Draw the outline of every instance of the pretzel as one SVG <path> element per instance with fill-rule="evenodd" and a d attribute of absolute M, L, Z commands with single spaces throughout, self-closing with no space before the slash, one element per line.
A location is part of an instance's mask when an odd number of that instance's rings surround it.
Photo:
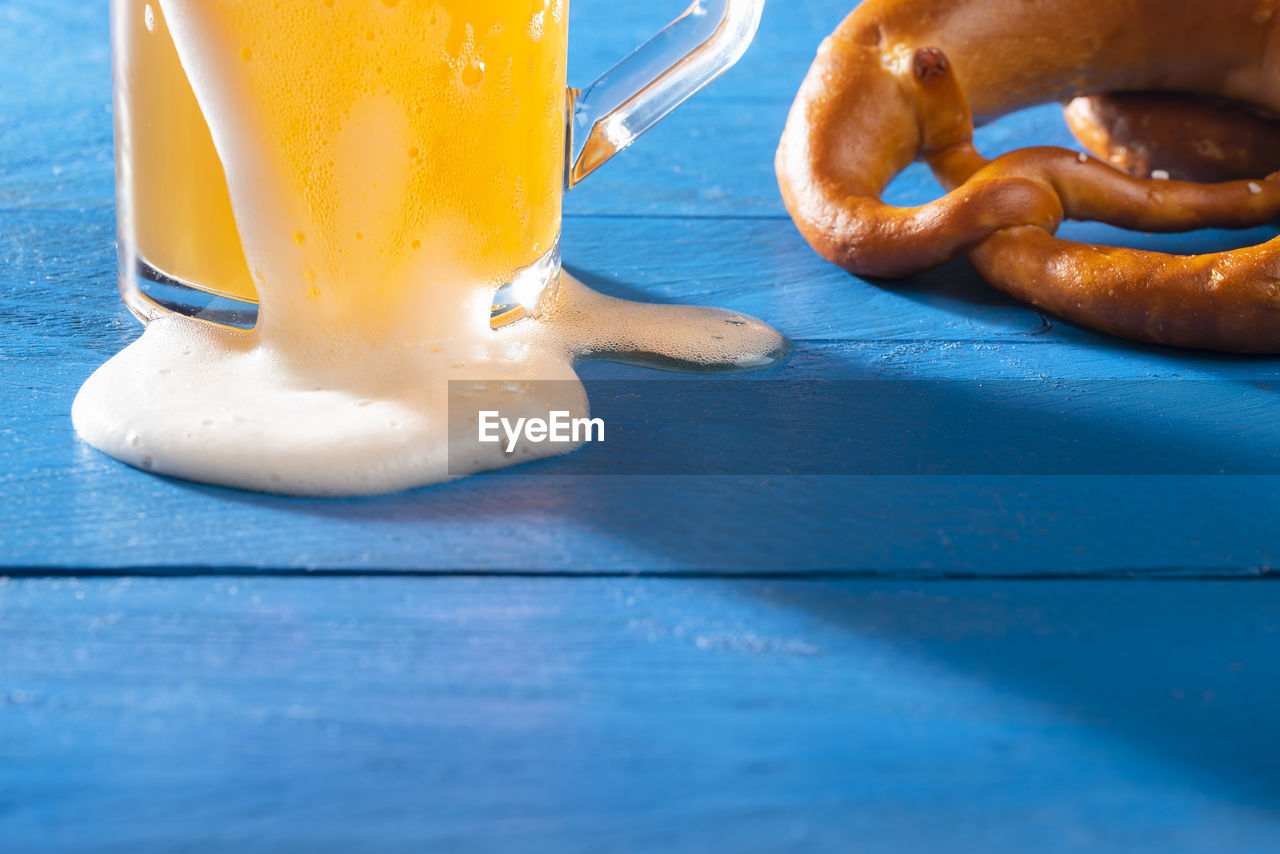
<path fill-rule="evenodd" d="M 1077 97 L 1068 104 L 1064 113 L 1070 130 L 1087 150 L 1136 178 L 1162 172 L 1179 179 L 1201 181 L 1225 181 L 1254 178 L 1280 170 L 1280 121 L 1249 108 L 1204 98 L 1157 92 L 1126 92 Z"/>
<path fill-rule="evenodd" d="M 1052 3 L 1024 0 L 867 0 L 822 45 L 791 110 L 775 162 L 783 197 L 804 238 L 823 256 L 859 276 L 909 276 L 965 252 L 984 279 L 998 288 L 1068 320 L 1122 337 L 1163 344 L 1237 352 L 1280 353 L 1280 238 L 1255 247 L 1208 255 L 1182 256 L 1069 242 L 1053 236 L 1064 218 L 1089 219 L 1145 231 L 1251 227 L 1280 217 L 1280 175 L 1214 184 L 1133 178 L 1088 155 L 1051 147 L 1027 148 L 988 161 L 973 147 L 973 125 L 1028 106 L 1092 93 L 1131 90 L 1169 90 L 1223 98 L 1280 113 L 1280 0 L 1215 0 L 1211 14 L 1196 0 L 1062 0 Z M 916 209 L 891 207 L 879 199 L 886 185 L 908 164 L 923 157 L 948 193 Z"/>

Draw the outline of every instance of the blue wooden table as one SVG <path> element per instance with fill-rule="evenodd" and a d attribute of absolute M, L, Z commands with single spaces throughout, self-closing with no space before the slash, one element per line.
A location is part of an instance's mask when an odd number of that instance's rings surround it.
<path fill-rule="evenodd" d="M 765 318 L 796 343 L 785 367 L 712 381 L 593 363 L 582 370 L 627 441 L 627 467 L 605 450 L 376 500 L 314 501 L 252 495 L 144 475 L 80 445 L 67 415 L 78 384 L 141 330 L 116 296 L 109 67 L 105 3 L 0 1 L 0 576 L 0 825 L 3 851 L 297 850 L 316 851 L 1280 851 L 1280 587 L 1261 580 L 1280 559 L 1280 362 L 1128 345 L 1044 316 L 988 289 L 961 263 L 897 285 L 862 281 L 828 266 L 809 251 L 781 208 L 770 161 L 789 103 L 819 41 L 847 11 L 847 0 L 773 0 L 754 48 L 737 68 L 570 196 L 564 229 L 568 266 L 604 291 L 629 298 L 717 305 Z M 677 12 L 680 4 L 573 0 L 573 79 L 585 81 Z M 1056 109 L 1046 106 L 982 130 L 988 152 L 1044 141 L 1070 144 Z M 1190 252 L 1238 244 L 1275 234 L 1121 235 L 1099 226 L 1070 225 L 1068 234 Z M 937 193 L 925 171 L 913 168 L 891 190 L 907 203 Z"/>

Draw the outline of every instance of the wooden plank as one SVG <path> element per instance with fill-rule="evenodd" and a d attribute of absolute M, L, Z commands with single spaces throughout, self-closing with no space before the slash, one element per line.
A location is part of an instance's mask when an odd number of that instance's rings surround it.
<path fill-rule="evenodd" d="M 527 579 L 217 579 L 14 580 L 0 586 L 0 825 L 9 851 L 229 851 L 710 851 L 1270 852 L 1280 844 L 1275 816 L 1280 729 L 1274 715 L 1280 587 L 1262 584 L 1036 583 L 909 584 Z"/>
<path fill-rule="evenodd" d="M 774 89 L 801 74 L 818 39 L 844 13 L 842 2 L 771 3 L 759 44 L 740 68 L 571 196 L 564 244 L 571 267 L 611 293 L 636 298 L 720 305 L 764 317 L 798 341 L 791 365 L 746 382 L 851 382 L 823 400 L 812 394 L 763 418 L 760 433 L 721 420 L 716 432 L 700 425 L 702 397 L 678 389 L 648 416 L 627 415 L 624 427 L 670 441 L 721 444 L 707 459 L 733 464 L 724 478 L 553 476 L 561 462 L 509 476 L 366 502 L 295 502 L 205 489 L 144 476 L 104 459 L 75 441 L 66 415 L 75 390 L 91 370 L 139 333 L 115 295 L 105 16 L 102 9 L 62 0 L 43 13 L 1 2 L 0 51 L 15 83 L 0 90 L 0 259 L 0 290 L 10 319 L 0 340 L 0 566 L 174 569 L 237 566 L 273 569 L 610 569 L 622 571 L 825 569 L 951 573 L 1256 573 L 1276 563 L 1274 453 L 1274 363 L 1125 345 L 1049 319 L 984 287 L 962 263 L 892 287 L 851 277 L 815 258 L 783 215 L 768 162 L 789 98 Z M 584 61 L 608 56 L 668 16 L 666 10 L 638 3 L 615 10 L 593 0 L 574 6 Z M 785 477 L 732 461 L 743 452 L 765 461 L 781 442 L 803 438 L 805 473 L 853 433 L 879 468 L 842 478 Z M 1054 110 L 1043 110 L 985 130 L 993 151 L 1063 131 Z M 1000 480 L 1007 459 L 990 457 L 999 443 L 1022 432 L 1042 440 L 1028 477 Z M 1213 249 L 1243 236 L 1206 233 L 1136 240 L 1175 249 Z M 893 191 L 904 202 L 936 192 L 924 170 L 915 169 Z M 632 461 L 635 470 L 672 471 L 655 440 Z M 599 381 L 631 382 L 645 374 L 591 365 L 583 373 Z M 1150 461 L 1162 452 L 1180 477 L 1152 477 Z M 1072 461 L 1070 443 L 1082 436 L 1104 448 Z M 951 382 L 926 394 L 902 397 L 907 382 Z M 940 470 L 919 455 L 959 448 Z M 746 387 L 730 394 L 739 409 L 757 393 Z M 1243 477 L 1205 477 L 1215 462 Z M 975 382 L 1005 383 L 995 398 Z M 856 430 L 841 428 L 845 405 Z"/>
<path fill-rule="evenodd" d="M 578 464 L 571 458 L 529 472 L 367 502 L 302 502 L 228 493 L 152 478 L 109 461 L 76 442 L 66 416 L 75 390 L 90 370 L 139 332 L 111 291 L 110 217 L 89 215 L 75 230 L 56 212 L 24 214 L 4 237 L 7 257 L 6 282 L 25 307 L 0 343 L 1 518 L 0 565 L 11 567 L 206 567 L 426 569 L 770 570 L 775 568 L 950 572 L 1255 572 L 1276 563 L 1276 480 L 1268 477 L 1204 477 L 1208 463 L 1263 475 L 1276 448 L 1275 363 L 1116 345 L 1062 326 L 1044 329 L 1036 313 L 1004 303 L 975 307 L 973 282 L 937 294 L 888 291 L 849 279 L 798 281 L 791 291 L 742 287 L 729 269 L 713 268 L 697 279 L 648 281 L 636 288 L 605 281 L 612 291 L 723 305 L 795 320 L 783 330 L 872 335 L 872 340 L 805 340 L 786 369 L 745 378 L 743 382 L 851 382 L 830 395 L 779 407 L 753 427 L 707 432 L 699 396 L 674 389 L 648 414 L 632 410 L 617 424 L 632 435 L 662 437 L 687 455 L 710 440 L 726 446 L 721 457 L 741 467 L 741 448 L 770 448 L 801 437 L 806 443 L 800 471 L 808 471 L 852 432 L 867 433 L 891 477 L 793 478 L 765 476 L 776 468 L 731 468 L 732 477 L 551 477 Z M 593 244 L 624 274 L 671 275 L 648 264 L 641 249 L 671 238 L 667 269 L 699 270 L 705 243 L 728 236 L 721 222 L 691 222 L 685 242 L 666 230 L 630 243 L 616 238 Z M 1026 469 L 1041 476 L 1003 480 L 990 476 L 1008 469 L 960 467 L 1026 426 L 1056 431 L 1040 446 L 1059 467 Z M 912 421 L 894 424 L 903 382 L 950 381 Z M 1151 477 L 1151 467 L 1128 467 L 1147 447 L 1176 449 L 1179 440 L 1192 452 L 1188 462 L 1170 461 L 1179 478 Z M 670 446 L 639 444 L 630 471 L 672 472 Z M 962 449 L 941 477 L 913 477 L 922 450 Z M 600 382 L 650 381 L 658 374 L 590 365 L 583 374 Z M 1007 383 L 1017 397 L 984 411 L 977 381 Z M 1094 436 L 1106 453 L 1071 466 L 1072 443 Z M 860 302 L 820 312 L 837 288 L 854 289 Z M 95 285 L 68 293 L 67 280 L 74 269 L 91 270 Z M 947 445 L 961 418 L 970 426 L 968 445 Z M 739 409 L 756 401 L 751 388 L 727 389 Z M 615 236 L 628 224 L 598 219 L 596 226 Z M 839 420 L 844 405 L 857 422 L 850 431 Z M 1061 477 L 1089 471 L 1110 477 Z M 1140 383 L 1160 379 L 1149 395 Z"/>
<path fill-rule="evenodd" d="M 1267 374 L 1275 360 L 1231 358 L 1127 344 L 1049 317 L 986 286 L 963 260 L 903 282 L 872 282 L 852 277 L 813 254 L 790 223 L 712 219 L 575 217 L 565 222 L 565 254 L 569 268 L 605 292 L 631 299 L 716 305 L 760 316 L 797 341 L 1041 342 L 1060 347 L 1070 342 L 1064 353 L 1095 361 L 1111 357 L 1113 372 L 1129 372 L 1128 364 L 1182 364 L 1187 372 L 1214 371 Z M 70 352 L 106 357 L 140 334 L 115 294 L 114 216 L 110 209 L 21 210 L 6 212 L 6 227 L 0 235 L 0 284 L 15 313 L 30 317 L 32 325 L 18 327 L 20 334 L 0 341 L 0 348 L 16 356 L 43 358 L 54 341 Z M 1207 250 L 1240 240 L 1239 236 L 1221 232 L 1201 232 L 1183 239 L 1183 246 Z M 1057 368 L 1068 371 L 1066 359 Z"/>
<path fill-rule="evenodd" d="M 820 40 L 848 12 L 848 0 L 791 0 L 786 4 L 768 4 L 759 39 L 739 65 L 568 196 L 568 215 L 618 215 L 756 217 L 786 218 L 773 178 L 773 155 L 792 97 Z M 78 208 L 109 205 L 112 192 L 110 74 L 105 11 L 70 0 L 57 0 L 36 10 L 0 1 L 0 12 L 13 24 L 0 32 L 0 56 L 9 57 L 6 86 L 0 97 L 0 207 Z M 662 24 L 685 4 L 619 4 L 596 0 L 578 0 L 573 5 L 578 84 L 622 53 L 624 48 Z M 979 131 L 979 146 L 992 156 L 1030 143 L 1074 146 L 1055 105 L 1021 113 Z M 923 167 L 910 168 L 888 196 L 895 203 L 914 204 L 938 194 L 938 188 Z M 40 48 L 48 43 L 68 46 L 56 52 Z"/>
<path fill-rule="evenodd" d="M 1257 576 L 1280 565 L 1276 514 L 1280 493 L 1275 477 L 1153 476 L 882 476 L 799 477 L 792 475 L 696 476 L 504 475 L 360 502 L 292 500 L 232 492 L 142 475 L 82 449 L 71 472 L 18 464 L 4 486 L 23 495 L 3 501 L 0 571 L 127 571 L 164 574 L 230 570 L 290 572 L 346 571 L 626 573 L 796 574 L 830 572 L 909 577 L 1092 576 Z"/>
<path fill-rule="evenodd" d="M 76 441 L 66 414 L 81 379 L 138 331 L 110 291 L 109 221 L 98 220 L 99 235 L 43 226 L 35 237 L 18 228 L 10 245 L 34 279 L 14 284 L 34 314 L 20 315 L 0 346 L 6 370 L 0 374 L 0 519 L 0 567 L 173 568 L 234 566 L 279 569 L 721 570 L 846 569 L 869 572 L 998 573 L 1255 573 L 1277 563 L 1275 467 L 1274 362 L 1115 347 L 1091 337 L 1061 337 L 1060 329 L 977 328 L 968 341 L 893 340 L 802 342 L 786 368 L 716 384 L 726 414 L 708 428 L 703 391 L 665 385 L 649 412 L 627 407 L 613 424 L 632 440 L 626 471 L 669 475 L 682 458 L 719 462 L 728 476 L 572 476 L 582 461 L 573 458 L 453 486 L 369 501 L 309 502 L 239 494 L 154 478 L 111 462 Z M 600 406 L 661 376 L 633 369 L 588 365 L 583 374 L 601 385 Z M 813 473 L 840 446 L 877 467 L 836 469 L 863 477 L 786 477 L 781 471 Z M 99 289 L 68 298 L 58 264 L 98 267 Z M 684 298 L 742 308 L 752 292 L 723 281 Z M 827 383 L 752 414 L 783 383 Z M 787 457 L 793 470 L 755 463 L 788 443 L 801 449 Z M 1244 475 L 1227 478 L 1208 476 L 1217 467 Z M 98 250 L 74 255 L 87 236 Z M 906 322 L 928 315 L 899 309 Z M 1037 476 L 1000 479 L 1010 471 Z M 1031 443 L 1011 457 L 1023 436 Z"/>

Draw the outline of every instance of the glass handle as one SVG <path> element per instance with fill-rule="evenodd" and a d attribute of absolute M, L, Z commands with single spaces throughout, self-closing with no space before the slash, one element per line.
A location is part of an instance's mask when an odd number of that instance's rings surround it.
<path fill-rule="evenodd" d="M 681 16 L 583 90 L 570 90 L 568 167 L 566 171 L 566 188 L 571 188 L 738 61 L 745 52 L 757 30 L 765 0 L 695 0 Z"/>

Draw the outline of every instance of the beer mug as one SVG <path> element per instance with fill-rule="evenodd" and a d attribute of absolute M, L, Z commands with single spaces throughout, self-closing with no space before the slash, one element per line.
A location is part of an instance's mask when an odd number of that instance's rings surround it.
<path fill-rule="evenodd" d="M 583 90 L 566 88 L 568 0 L 111 0 L 121 295 L 143 322 L 171 312 L 238 329 L 291 317 L 290 329 L 326 328 L 376 339 L 406 323 L 428 334 L 445 334 L 450 318 L 414 316 L 441 303 L 406 296 L 412 290 L 455 288 L 472 315 L 497 328 L 531 314 L 560 271 L 559 240 L 563 194 L 738 60 L 755 34 L 765 0 L 697 0 L 671 25 Z"/>

